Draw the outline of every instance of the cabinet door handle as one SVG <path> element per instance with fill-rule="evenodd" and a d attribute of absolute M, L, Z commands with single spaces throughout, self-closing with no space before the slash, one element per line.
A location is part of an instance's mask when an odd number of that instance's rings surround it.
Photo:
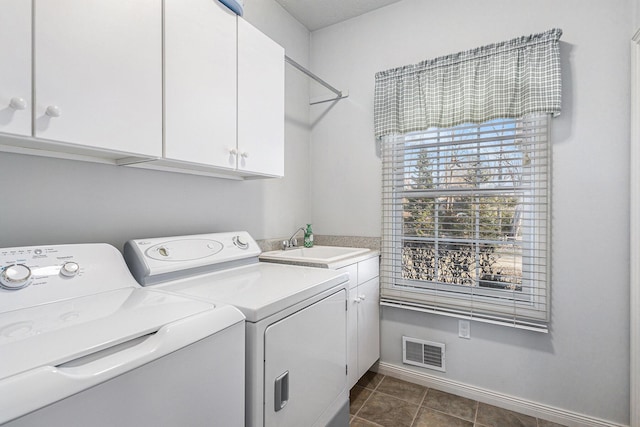
<path fill-rule="evenodd" d="M 234 148 L 233 148 L 229 150 L 229 153 L 234 156 L 237 155 L 237 150 Z"/>
<path fill-rule="evenodd" d="M 247 152 L 242 152 L 241 155 L 242 158 L 247 158 L 249 157 L 249 153 Z"/>
<path fill-rule="evenodd" d="M 364 301 L 366 298 L 366 296 L 364 295 L 359 295 L 359 299 L 360 301 Z"/>
<path fill-rule="evenodd" d="M 355 299 L 354 297 L 354 302 L 359 303 L 361 302 L 361 298 L 360 297 L 356 297 Z"/>
<path fill-rule="evenodd" d="M 61 112 L 58 106 L 52 105 L 47 107 L 45 113 L 47 116 L 55 118 L 55 117 L 59 117 L 61 114 Z"/>
<path fill-rule="evenodd" d="M 27 104 L 25 100 L 23 98 L 19 97 L 15 97 L 10 100 L 10 108 L 14 109 L 15 110 L 22 110 L 26 109 Z"/>
<path fill-rule="evenodd" d="M 274 408 L 275 412 L 282 410 L 288 402 L 289 396 L 289 373 L 290 372 L 286 371 L 275 380 L 275 387 Z"/>

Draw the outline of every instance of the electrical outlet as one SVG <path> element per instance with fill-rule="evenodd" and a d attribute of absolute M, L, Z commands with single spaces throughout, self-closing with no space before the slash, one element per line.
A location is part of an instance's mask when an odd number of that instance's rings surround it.
<path fill-rule="evenodd" d="M 470 339 L 470 322 L 467 320 L 459 320 L 458 323 L 458 329 L 459 337 L 467 339 Z"/>

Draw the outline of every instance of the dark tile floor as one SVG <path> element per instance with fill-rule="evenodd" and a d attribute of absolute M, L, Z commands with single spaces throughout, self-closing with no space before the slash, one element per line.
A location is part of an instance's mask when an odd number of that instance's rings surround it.
<path fill-rule="evenodd" d="M 561 427 L 560 425 L 465 398 L 368 371 L 350 391 L 350 412 L 351 416 L 350 427 L 492 427 Z"/>

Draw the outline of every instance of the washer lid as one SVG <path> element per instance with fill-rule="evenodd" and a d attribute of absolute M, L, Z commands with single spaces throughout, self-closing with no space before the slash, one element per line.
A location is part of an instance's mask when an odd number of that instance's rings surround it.
<path fill-rule="evenodd" d="M 0 366 L 0 380 L 42 366 L 54 367 L 146 335 L 155 333 L 163 326 L 199 313 L 218 310 L 213 304 L 146 289 L 126 288 L 0 314 L 0 352 L 2 359 Z M 211 334 L 230 325 L 228 324 L 210 324 Z M 243 319 L 238 311 L 236 319 L 231 319 L 232 324 Z"/>
<path fill-rule="evenodd" d="M 157 288 L 198 298 L 232 305 L 239 309 L 246 317 L 247 321 L 256 322 L 281 311 L 291 306 L 348 281 L 348 274 L 332 270 L 270 263 L 257 263 L 250 265 L 192 277 L 161 285 L 154 285 Z"/>

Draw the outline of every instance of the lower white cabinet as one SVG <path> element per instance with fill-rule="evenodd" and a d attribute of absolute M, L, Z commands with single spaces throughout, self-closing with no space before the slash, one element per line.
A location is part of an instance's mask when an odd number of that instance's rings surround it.
<path fill-rule="evenodd" d="M 380 358 L 379 323 L 379 261 L 377 256 L 337 269 L 349 272 L 350 276 L 349 289 L 347 348 L 348 358 L 348 384 L 349 388 L 353 387 L 366 371 Z"/>
<path fill-rule="evenodd" d="M 380 352 L 379 327 L 380 323 L 379 312 L 379 278 L 377 277 L 364 283 L 358 285 L 356 295 L 357 303 L 357 324 L 356 326 L 358 335 L 357 344 L 357 376 L 351 385 L 352 387 L 380 357 Z"/>

